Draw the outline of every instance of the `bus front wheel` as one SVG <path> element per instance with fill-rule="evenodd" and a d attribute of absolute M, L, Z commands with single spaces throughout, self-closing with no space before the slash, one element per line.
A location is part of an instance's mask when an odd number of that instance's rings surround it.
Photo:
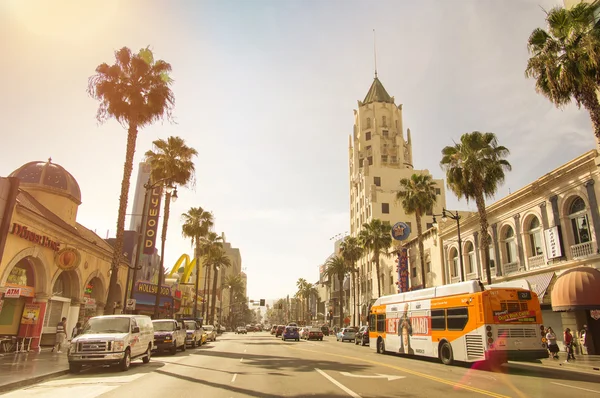
<path fill-rule="evenodd" d="M 442 363 L 446 365 L 451 365 L 453 362 L 453 352 L 452 347 L 450 343 L 446 341 L 445 341 L 440 345 L 439 352 L 439 357 Z"/>
<path fill-rule="evenodd" d="M 377 352 L 381 354 L 385 354 L 385 343 L 383 339 L 381 338 L 379 338 L 377 344 Z"/>

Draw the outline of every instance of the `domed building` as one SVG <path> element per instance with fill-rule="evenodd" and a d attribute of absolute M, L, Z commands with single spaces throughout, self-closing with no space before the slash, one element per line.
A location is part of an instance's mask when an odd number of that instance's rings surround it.
<path fill-rule="evenodd" d="M 67 318 L 67 332 L 71 331 L 76 322 L 85 320 L 91 316 L 103 314 L 111 271 L 110 266 L 113 253 L 113 247 L 93 232 L 77 222 L 77 213 L 82 200 L 80 187 L 73 175 L 50 159 L 46 162 L 36 161 L 25 164 L 13 172 L 6 178 L 0 178 L 0 294 L 0 336 L 12 336 L 27 337 L 26 342 L 33 348 L 54 343 L 56 326 L 63 316 Z M 126 263 L 122 263 L 118 274 L 119 296 L 122 300 L 127 272 Z"/>

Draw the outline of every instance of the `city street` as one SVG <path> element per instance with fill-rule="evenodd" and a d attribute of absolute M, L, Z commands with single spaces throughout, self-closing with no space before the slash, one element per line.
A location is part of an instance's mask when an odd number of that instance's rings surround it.
<path fill-rule="evenodd" d="M 497 371 L 471 369 L 467 365 L 446 367 L 434 361 L 409 359 L 391 355 L 377 355 L 367 347 L 356 346 L 352 343 L 337 343 L 334 337 L 326 337 L 324 341 L 282 341 L 264 332 L 245 335 L 226 334 L 199 349 L 191 349 L 173 356 L 165 355 L 153 357 L 147 366 L 136 360 L 128 373 L 112 368 L 99 368 L 87 370 L 78 375 L 69 375 L 6 394 L 6 398 L 76 397 L 80 398 L 111 397 L 126 397 L 161 398 L 174 396 L 183 397 L 302 397 L 306 396 L 319 397 L 448 397 L 471 396 L 510 397 L 566 396 L 572 394 L 591 397 L 600 395 L 600 384 L 597 376 L 568 371 L 506 366 Z"/>

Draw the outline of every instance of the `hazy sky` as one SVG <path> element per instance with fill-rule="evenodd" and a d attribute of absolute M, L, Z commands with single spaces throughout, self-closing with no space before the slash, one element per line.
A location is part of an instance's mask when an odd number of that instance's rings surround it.
<path fill-rule="evenodd" d="M 364 97 L 373 79 L 373 28 L 377 30 L 379 76 L 387 91 L 403 104 L 404 125 L 412 131 L 415 168 L 429 169 L 437 179 L 444 176 L 439 166 L 440 150 L 465 132 L 479 130 L 495 132 L 512 153 L 509 159 L 514 167 L 496 198 L 503 197 L 594 146 L 588 114 L 571 106 L 559 111 L 534 91 L 534 82 L 523 77 L 527 57 L 526 40 L 533 29 L 544 24 L 543 10 L 563 2 L 557 0 L 303 1 L 60 1 L 1 0 L 0 5 L 0 70 L 3 80 L 0 92 L 0 132 L 3 142 L 0 160 L 0 175 L 5 176 L 28 161 L 51 159 L 71 172 L 81 185 L 82 201 L 77 220 L 106 238 L 107 229 L 114 236 L 127 132 L 114 121 L 99 126 L 95 119 L 97 103 L 86 95 L 87 79 L 100 62 L 114 62 L 113 52 L 124 45 L 137 50 L 150 44 L 156 56 L 173 64 L 176 124 L 158 124 L 139 132 L 132 185 L 137 177 L 137 164 L 153 140 L 178 134 L 199 151 L 196 188 L 181 191 L 173 209 L 168 235 L 165 266 L 170 267 L 183 252 L 191 253 L 189 242 L 181 239 L 179 215 L 195 205 L 215 212 L 217 232 L 224 231 L 228 241 L 241 250 L 250 298 L 276 298 L 295 291 L 295 282 L 300 276 L 316 282 L 319 266 L 333 250 L 332 236 L 348 230 L 348 135 L 352 132 L 353 110 Z M 474 209 L 448 193 L 448 208 Z"/>

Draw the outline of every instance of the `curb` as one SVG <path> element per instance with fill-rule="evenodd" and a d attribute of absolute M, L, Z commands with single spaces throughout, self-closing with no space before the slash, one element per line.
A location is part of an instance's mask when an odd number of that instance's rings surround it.
<path fill-rule="evenodd" d="M 507 365 L 518 367 L 523 366 L 533 368 L 541 368 L 545 369 L 564 370 L 572 372 L 575 372 L 592 375 L 596 375 L 600 374 L 600 368 L 591 366 L 586 368 L 579 366 L 575 367 L 569 366 L 564 366 L 561 362 L 558 366 L 552 365 L 546 365 L 542 363 L 522 362 L 514 362 L 510 361 Z"/>
<path fill-rule="evenodd" d="M 43 375 L 31 377 L 2 385 L 0 385 L 0 394 L 2 394 L 15 390 L 22 388 L 31 386 L 57 377 L 69 374 L 69 370 L 64 368 L 63 370 L 47 373 Z"/>

